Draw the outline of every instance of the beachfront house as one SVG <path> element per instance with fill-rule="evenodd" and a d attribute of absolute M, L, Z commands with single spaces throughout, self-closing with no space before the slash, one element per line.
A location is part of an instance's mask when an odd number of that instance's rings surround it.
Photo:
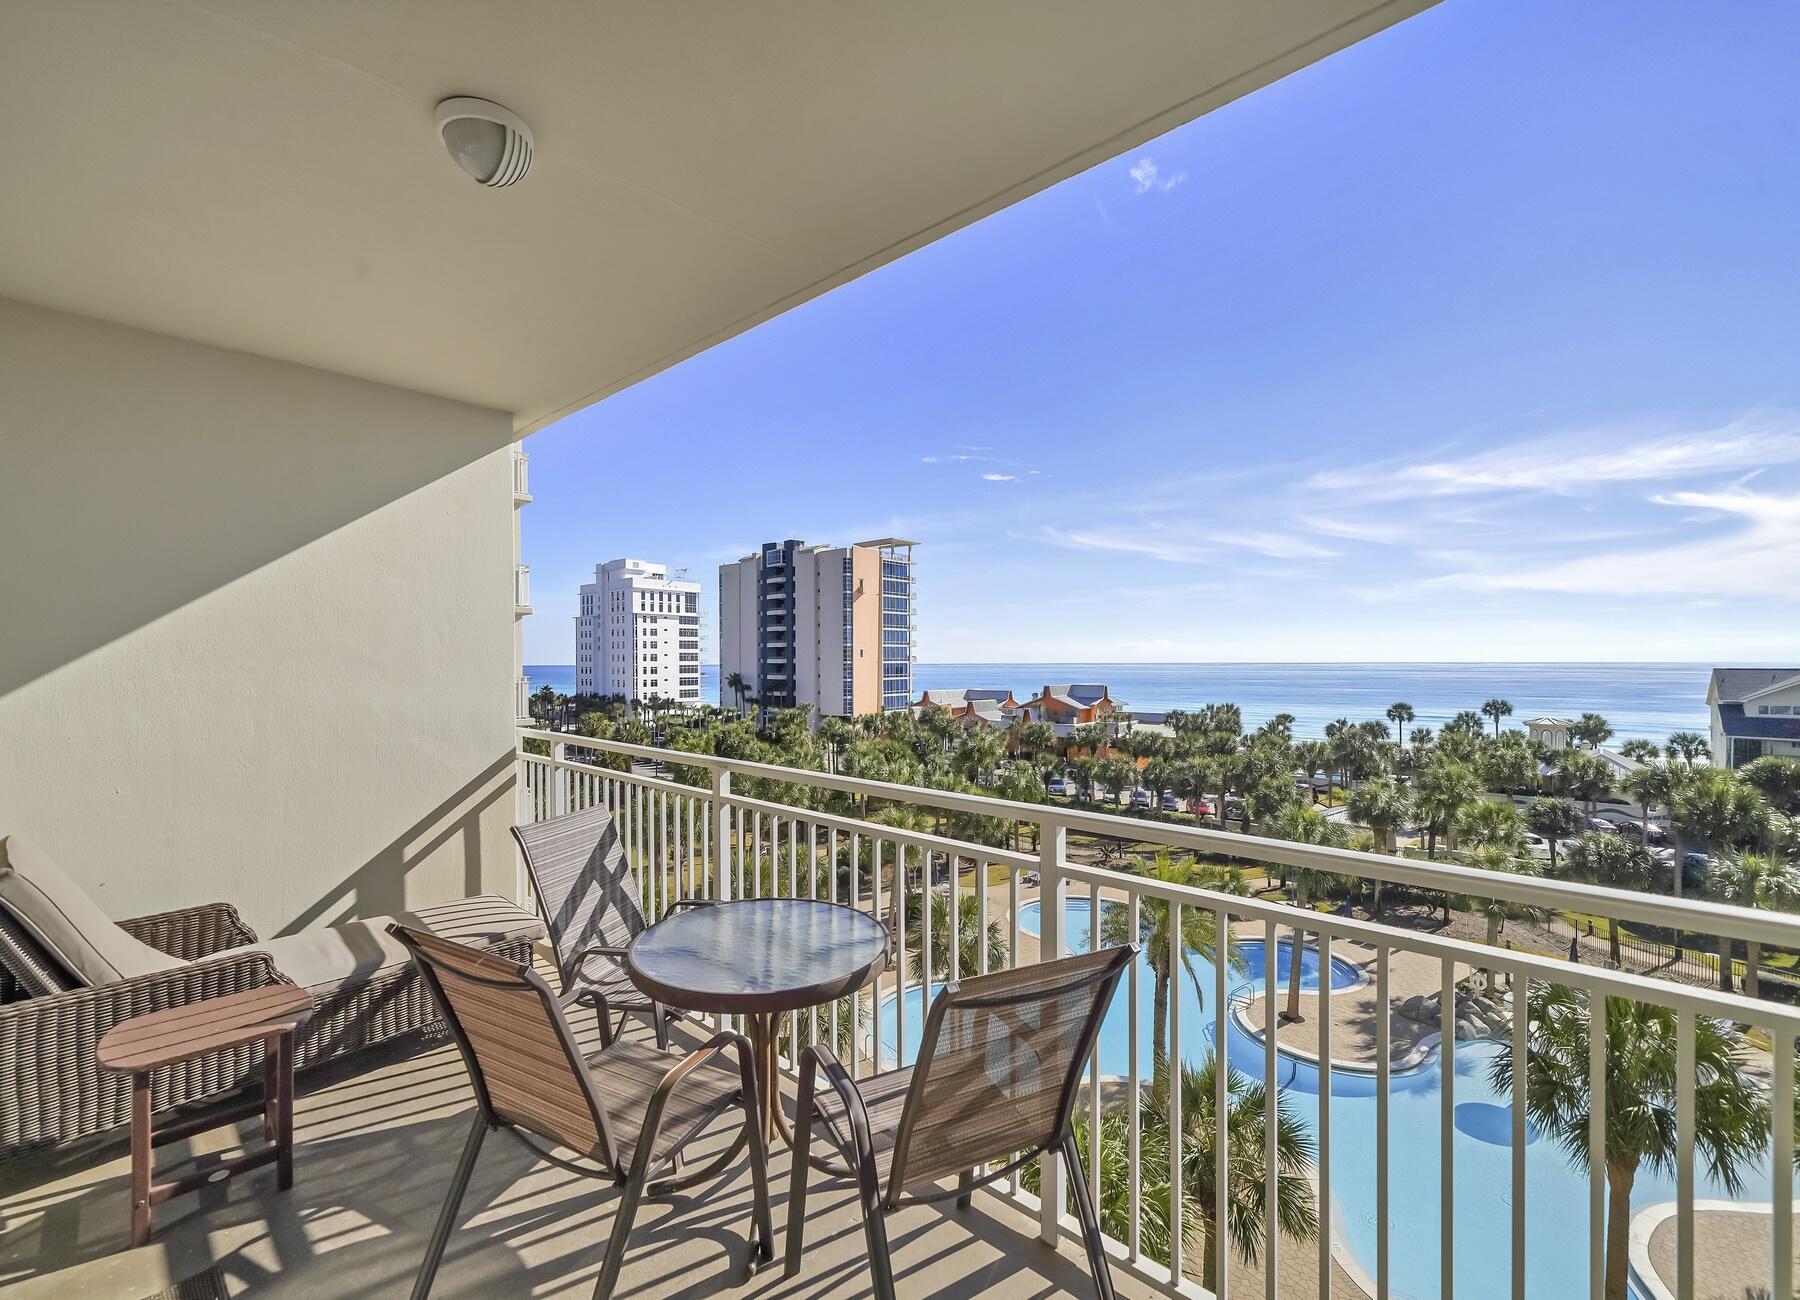
<path fill-rule="evenodd" d="M 605 809 L 618 853 L 576 857 L 571 877 L 630 864 L 651 921 L 686 903 L 833 890 L 838 872 L 794 870 L 799 861 L 849 863 L 842 902 L 892 937 L 892 962 L 845 1017 L 791 1018 L 765 1041 L 775 1205 L 791 1204 L 797 1049 L 832 1038 L 848 1078 L 917 1059 L 927 1006 L 980 963 L 1026 968 L 1083 944 L 1099 911 L 1228 927 L 1237 952 L 1276 972 L 1276 945 L 1331 946 L 1306 992 L 1312 1026 L 1349 1028 L 1317 1061 L 1276 1037 L 1276 1004 L 1188 947 L 1172 987 L 1165 1059 L 1196 1066 L 1226 1042 L 1233 1075 L 1277 1065 L 1300 1126 L 1340 1163 L 1271 1170 L 1265 1205 L 1317 1182 L 1317 1239 L 1268 1234 L 1254 1267 L 1220 1238 L 1233 1294 L 1433 1294 L 1455 1258 L 1490 1283 L 1516 1263 L 1539 1296 L 1599 1288 L 1606 1171 L 1589 1181 L 1476 1071 L 1439 1070 L 1413 1020 L 1373 1017 L 1352 999 L 1436 993 L 1453 1042 L 1473 969 L 1659 1006 L 1689 1053 L 1700 1021 L 1753 1021 L 1775 1044 L 1775 1113 L 1789 1114 L 1794 1009 L 1389 924 L 1112 871 L 1069 851 L 1072 835 L 1132 839 L 1143 852 L 1231 855 L 1243 842 L 1212 829 L 818 771 L 795 779 L 844 796 L 845 814 L 821 814 L 753 760 L 639 748 L 530 726 L 517 629 L 532 607 L 519 541 L 524 436 L 1427 8 L 1428 0 L 684 5 L 19 1 L 0 10 L 0 98 L 12 127 L 0 224 L 0 592 L 0 1169 L 0 1289 L 17 1296 L 403 1296 L 446 1241 L 436 1295 L 588 1294 L 609 1266 L 628 1188 L 576 1176 L 607 1127 L 595 1091 L 634 1098 L 626 1140 L 653 1104 L 599 1054 L 595 1006 L 571 1014 L 562 1093 L 476 1092 L 457 1037 L 418 1032 L 344 1050 L 264 1101 L 265 1043 L 101 1075 L 97 1041 L 152 1005 L 203 1018 L 242 971 L 277 995 L 387 970 L 408 992 L 311 1025 L 332 1041 L 395 1020 L 428 1029 L 439 1004 L 382 924 L 397 914 L 526 915 L 539 906 L 512 830 Z M 1101 1166 L 1062 1133 L 1086 1180 L 1049 1159 L 956 1205 L 962 1146 L 941 1153 L 941 1201 L 897 1208 L 888 1229 L 899 1296 L 1092 1296 L 1077 1208 L 1091 1185 L 1107 1216 L 1084 1240 L 1131 1300 L 1203 1296 L 1191 1163 L 1200 1123 Z M 820 1173 L 794 1281 L 776 1256 L 751 1272 L 752 1176 L 723 1133 L 682 1197 L 644 1200 L 617 1294 L 866 1296 L 865 1197 Z M 1796 949 L 1797 918 L 1499 874 L 1480 881 L 1483 897 Z M 1082 1132 L 1102 1135 L 1101 1104 L 1149 1113 L 1156 972 L 1133 961 L 1097 1051 Z M 1666 1192 L 1631 1210 L 1671 1293 L 1692 1294 L 1697 1208 L 1718 1197 L 1684 1118 Z M 1467 871 L 1268 837 L 1255 853 L 1282 867 L 1461 895 Z M 199 1197 L 152 1185 L 147 1125 L 174 1090 L 231 1104 L 228 1128 L 170 1136 L 159 1157 L 198 1159 Z M 522 955 L 472 964 L 469 1001 L 501 1037 L 524 1032 L 517 989 L 561 976 L 521 929 Z M 496 1137 L 476 1162 L 489 1105 L 590 1123 L 594 1142 L 548 1161 Z M 991 1089 L 968 1128 L 1013 1133 L 1011 1055 L 940 1080 L 952 1102 Z M 1105 686 L 1062 684 L 1017 707 L 1064 728 L 1117 714 Z M 818 464 L 820 507 L 887 517 L 917 504 Z M 33 879 L 85 904 L 38 939 L 22 919 Z M 703 446 L 671 438 L 671 463 L 782 457 L 724 432 Z M 774 573 L 758 568 L 763 603 L 756 666 L 786 663 Z M 213 1182 L 291 1123 L 291 1187 L 262 1169 Z M 897 642 L 910 642 L 910 575 L 881 569 Z M 130 972 L 53 944 L 85 931 L 132 959 Z M 1210 1212 L 1254 1225 L 1258 1201 L 1222 1181 Z M 688 1050 L 724 1026 L 698 1008 L 669 1032 Z M 930 909 L 893 886 L 915 862 L 936 873 Z M 1792 1295 L 1785 1226 L 1759 1283 Z M 892 657 L 878 704 L 910 699 L 910 658 Z M 749 501 L 738 518 L 691 521 L 696 539 L 760 526 Z M 655 1066 L 655 1037 L 634 1023 L 618 1041 Z M 1004 826 L 1004 844 L 961 841 L 958 822 Z M 614 482 L 609 491 L 659 493 L 684 510 L 678 485 Z M 1792 1138 L 1781 1125 L 1768 1159 L 1786 1174 Z M 448 1184 L 468 1188 L 461 1215 L 439 1216 Z M 1349 1052 L 1355 1086 L 1332 1087 L 1333 1058 Z M 937 897 L 955 936 L 947 945 L 931 940 Z M 842 615 L 845 582 L 812 585 Z M 1772 1200 L 1766 1169 L 1741 1200 Z M 899 1109 L 891 1073 L 876 1113 Z"/>
<path fill-rule="evenodd" d="M 1571 746 L 1571 728 L 1575 725 L 1571 720 L 1557 716 L 1546 716 L 1528 720 L 1525 725 L 1530 741 L 1552 751 L 1565 749 Z"/>
<path fill-rule="evenodd" d="M 1710 713 L 1710 746 L 1713 763 L 1736 769 L 1764 755 L 1800 758 L 1800 667 L 1741 667 L 1713 669 L 1709 683 L 1707 701 Z"/>
<path fill-rule="evenodd" d="M 1111 720 L 1119 713 L 1121 705 L 1113 700 L 1104 684 L 1078 684 L 1045 685 L 1040 692 L 1018 706 L 1020 716 L 1026 721 L 1044 721 L 1060 727 L 1070 727 Z"/>
<path fill-rule="evenodd" d="M 915 713 L 928 707 L 944 708 L 953 716 L 969 724 L 1004 730 L 1018 717 L 1018 703 L 1009 688 L 960 688 L 926 690 L 911 707 Z"/>

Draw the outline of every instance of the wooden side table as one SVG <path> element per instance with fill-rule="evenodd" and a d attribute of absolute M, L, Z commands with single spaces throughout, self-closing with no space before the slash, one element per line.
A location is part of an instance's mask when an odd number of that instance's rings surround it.
<path fill-rule="evenodd" d="M 280 1191 L 292 1186 L 293 1034 L 312 1015 L 313 1001 L 303 990 L 289 985 L 276 985 L 139 1016 L 117 1024 L 101 1038 L 95 1053 L 101 1068 L 132 1075 L 131 1178 L 131 1237 L 134 1248 L 149 1242 L 153 1205 L 274 1161 Z M 215 1109 L 153 1132 L 151 1118 L 151 1072 L 205 1054 L 260 1042 L 266 1049 L 262 1099 Z M 212 1169 L 195 1170 L 167 1182 L 153 1183 L 152 1148 L 255 1115 L 262 1111 L 267 1149 L 241 1154 Z"/>

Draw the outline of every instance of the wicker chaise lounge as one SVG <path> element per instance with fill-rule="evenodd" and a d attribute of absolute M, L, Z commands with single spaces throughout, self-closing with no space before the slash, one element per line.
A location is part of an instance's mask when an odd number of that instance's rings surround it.
<path fill-rule="evenodd" d="M 229 903 L 210 903 L 115 923 L 41 851 L 16 835 L 0 839 L 0 1034 L 0 1160 L 36 1146 L 69 1141 L 123 1126 L 131 1119 L 129 1078 L 99 1070 L 94 1055 L 99 1038 L 112 1026 L 136 1015 L 277 983 L 295 984 L 312 994 L 317 1009 L 295 1044 L 298 1069 L 440 1022 L 440 1011 L 403 948 L 385 930 L 394 921 L 524 962 L 544 932 L 541 921 L 501 897 L 489 895 L 280 937 L 262 944 Z M 214 1097 L 260 1078 L 260 1049 L 246 1048 L 191 1060 L 154 1074 L 153 1105 L 160 1109 Z"/>

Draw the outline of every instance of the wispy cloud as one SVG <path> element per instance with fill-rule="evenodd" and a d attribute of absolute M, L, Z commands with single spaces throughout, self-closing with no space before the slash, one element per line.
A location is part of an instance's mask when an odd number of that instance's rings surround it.
<path fill-rule="evenodd" d="M 1336 552 L 1303 539 L 1270 532 L 1245 531 L 1225 533 L 1203 532 L 1186 533 L 1164 528 L 1140 527 L 1126 533 L 1045 526 L 1035 534 L 1040 540 L 1066 549 L 1143 555 L 1173 564 L 1203 564 L 1216 562 L 1222 551 L 1241 550 L 1283 560 L 1331 558 Z"/>
<path fill-rule="evenodd" d="M 1739 419 L 1718 428 L 1633 437 L 1616 429 L 1571 430 L 1553 437 L 1530 440 L 1461 457 L 1408 463 L 1393 461 L 1313 474 L 1308 485 L 1318 491 L 1358 491 L 1366 499 L 1396 499 L 1506 492 L 1576 495 L 1609 484 L 1667 481 L 1694 475 L 1800 463 L 1800 417 Z"/>
<path fill-rule="evenodd" d="M 1718 491 L 1674 491 L 1650 498 L 1657 505 L 1708 512 L 1718 525 L 1709 535 L 1690 541 L 1633 550 L 1612 549 L 1546 564 L 1522 566 L 1493 564 L 1471 568 L 1431 580 L 1430 585 L 1465 590 L 1562 592 L 1609 598 L 1641 593 L 1647 598 L 1686 595 L 1712 598 L 1729 596 L 1791 600 L 1800 589 L 1800 493 L 1763 493 L 1741 485 Z"/>
<path fill-rule="evenodd" d="M 1014 482 L 1018 481 L 1018 476 L 1012 474 L 993 472 L 985 473 L 981 476 L 984 481 L 993 482 Z"/>
<path fill-rule="evenodd" d="M 1134 194 L 1142 195 L 1154 191 L 1166 192 L 1181 184 L 1186 178 L 1185 172 L 1161 173 L 1157 163 L 1150 156 L 1146 155 L 1136 160 L 1127 171 L 1135 185 Z"/>
<path fill-rule="evenodd" d="M 928 455 L 921 458 L 921 463 L 932 464 L 968 462 L 991 461 L 997 459 L 990 455 L 976 454 L 965 452 L 950 454 Z"/>

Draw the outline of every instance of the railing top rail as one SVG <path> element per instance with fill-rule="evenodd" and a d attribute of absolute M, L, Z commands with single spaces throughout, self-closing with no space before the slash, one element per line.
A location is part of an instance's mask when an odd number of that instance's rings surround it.
<path fill-rule="evenodd" d="M 991 865 L 1015 867 L 1020 870 L 1037 870 L 1041 861 L 1034 855 L 874 821 L 733 794 L 727 802 L 733 807 L 879 839 L 895 841 L 964 858 L 977 859 Z M 549 756 L 520 754 L 521 760 L 541 767 L 568 770 L 581 775 L 692 798 L 712 799 L 711 789 L 658 777 L 640 775 Z"/>
<path fill-rule="evenodd" d="M 1617 919 L 1800 949 L 1800 916 L 1572 882 L 1517 876 L 1446 863 L 1424 862 L 1391 856 L 1042 805 L 1013 802 L 989 796 L 911 786 L 553 732 L 521 730 L 522 737 L 662 762 L 935 808 L 1205 852 L 1333 874 L 1348 875 L 1456 895 L 1492 899 L 1555 910 L 1570 910 Z"/>

